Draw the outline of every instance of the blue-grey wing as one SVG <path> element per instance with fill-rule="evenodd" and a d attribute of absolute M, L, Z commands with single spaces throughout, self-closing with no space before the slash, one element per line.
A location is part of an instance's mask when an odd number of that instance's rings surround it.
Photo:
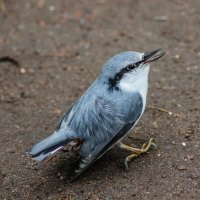
<path fill-rule="evenodd" d="M 72 120 L 73 117 L 76 112 L 77 109 L 79 105 L 79 101 L 76 101 L 64 114 L 63 116 L 58 123 L 55 129 L 55 131 L 57 131 L 61 129 L 62 128 L 66 128 L 71 120 Z"/>
<path fill-rule="evenodd" d="M 65 112 L 63 116 L 58 123 L 55 129 L 55 131 L 56 131 L 60 130 L 63 123 L 65 119 L 67 119 L 69 114 L 71 111 L 73 107 L 72 105 L 67 112 Z"/>
<path fill-rule="evenodd" d="M 79 160 L 75 164 L 69 175 L 70 180 L 74 180 L 77 177 L 83 172 L 108 150 L 110 148 L 115 144 L 128 133 L 140 116 L 142 112 L 143 106 L 143 102 L 140 93 L 136 93 L 132 94 L 128 94 L 124 96 L 127 98 L 118 100 L 117 98 L 109 101 L 109 100 L 102 97 L 96 97 L 94 111 L 92 111 L 92 105 L 90 111 L 91 116 L 91 120 L 90 125 L 94 127 L 92 133 L 88 139 L 83 144 L 81 148 L 81 156 Z M 95 120 L 97 124 L 93 124 Z M 95 112 L 95 115 L 92 113 Z M 87 112 L 84 113 L 87 114 Z"/>

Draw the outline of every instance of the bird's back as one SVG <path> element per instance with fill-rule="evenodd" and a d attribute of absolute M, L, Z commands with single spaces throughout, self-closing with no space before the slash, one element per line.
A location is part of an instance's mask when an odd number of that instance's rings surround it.
<path fill-rule="evenodd" d="M 98 157 L 102 155 L 113 145 L 119 140 L 126 135 L 126 134 L 131 128 L 135 123 L 140 116 L 143 108 L 143 102 L 140 93 L 127 93 L 125 94 L 121 91 L 109 91 L 104 87 L 103 87 L 97 82 L 90 87 L 87 91 L 71 109 L 67 116 L 61 121 L 61 127 L 66 126 L 73 130 L 77 137 L 82 141 L 82 145 L 80 149 L 81 160 L 79 161 L 79 168 L 82 160 L 89 160 L 84 164 L 85 168 L 90 165 L 90 158 L 94 162 Z M 82 163 L 82 169 L 84 168 Z M 78 173 L 82 173 L 80 170 Z"/>
<path fill-rule="evenodd" d="M 113 93 L 108 94 L 106 90 L 97 82 L 94 83 L 83 95 L 68 111 L 60 122 L 57 128 L 63 128 L 70 127 L 77 135 L 81 139 L 85 141 L 90 140 L 94 137 L 95 138 L 94 143 L 98 143 L 113 136 L 113 134 L 121 128 L 125 122 L 124 111 L 124 106 L 120 105 L 122 99 L 116 98 L 117 94 Z"/>

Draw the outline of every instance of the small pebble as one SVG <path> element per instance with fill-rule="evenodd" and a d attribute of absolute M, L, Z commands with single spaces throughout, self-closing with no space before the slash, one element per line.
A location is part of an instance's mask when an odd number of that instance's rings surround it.
<path fill-rule="evenodd" d="M 61 114 L 62 111 L 60 110 L 62 109 L 56 108 L 52 110 L 52 113 L 57 114 Z"/>
<path fill-rule="evenodd" d="M 50 5 L 49 7 L 49 11 L 53 12 L 54 10 L 55 12 L 55 6 L 54 5 Z"/>
<path fill-rule="evenodd" d="M 178 170 L 182 171 L 187 169 L 185 165 L 180 165 L 176 168 L 178 168 Z"/>
<path fill-rule="evenodd" d="M 191 179 L 194 179 L 199 178 L 199 174 L 195 173 L 191 173 L 190 176 Z"/>
<path fill-rule="evenodd" d="M 184 142 L 182 142 L 182 146 L 185 147 L 186 147 L 186 143 Z"/>
<path fill-rule="evenodd" d="M 10 153 L 15 153 L 15 149 L 8 149 L 6 150 Z"/>
<path fill-rule="evenodd" d="M 187 155 L 187 159 L 192 160 L 193 160 L 194 156 L 192 155 Z"/>
<path fill-rule="evenodd" d="M 20 74 L 26 74 L 26 69 L 21 67 L 20 70 Z"/>
<path fill-rule="evenodd" d="M 176 144 L 175 141 L 170 142 L 174 145 Z"/>
<path fill-rule="evenodd" d="M 178 54 L 177 53 L 174 57 L 176 60 L 177 58 L 177 60 L 181 58 L 182 57 Z"/>
<path fill-rule="evenodd" d="M 152 127 L 156 129 L 158 128 L 158 125 L 156 121 L 152 123 Z"/>
<path fill-rule="evenodd" d="M 159 22 L 163 22 L 168 20 L 168 17 L 166 16 L 156 16 L 154 19 L 154 20 Z"/>

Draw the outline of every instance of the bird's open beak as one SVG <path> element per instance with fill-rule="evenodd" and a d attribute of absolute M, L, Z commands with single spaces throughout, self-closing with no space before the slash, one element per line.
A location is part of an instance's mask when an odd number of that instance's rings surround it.
<path fill-rule="evenodd" d="M 144 55 L 143 60 L 144 64 L 150 63 L 158 59 L 164 55 L 165 53 L 160 50 L 162 49 L 156 49 L 158 50 L 148 51 L 150 52 L 145 52 Z"/>

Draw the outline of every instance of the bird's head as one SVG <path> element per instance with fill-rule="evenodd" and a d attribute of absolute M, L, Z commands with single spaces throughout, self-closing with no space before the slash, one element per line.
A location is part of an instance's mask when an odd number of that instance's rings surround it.
<path fill-rule="evenodd" d="M 148 76 L 148 74 L 150 63 L 158 59 L 164 55 L 165 53 L 160 51 L 160 49 L 143 53 L 135 52 L 131 51 L 123 52 L 114 56 L 105 63 L 102 72 L 102 76 L 107 79 L 106 81 L 108 84 L 110 89 L 119 89 L 119 86 L 120 82 L 125 81 L 130 82 L 130 84 L 136 81 L 140 78 L 144 76 Z"/>

